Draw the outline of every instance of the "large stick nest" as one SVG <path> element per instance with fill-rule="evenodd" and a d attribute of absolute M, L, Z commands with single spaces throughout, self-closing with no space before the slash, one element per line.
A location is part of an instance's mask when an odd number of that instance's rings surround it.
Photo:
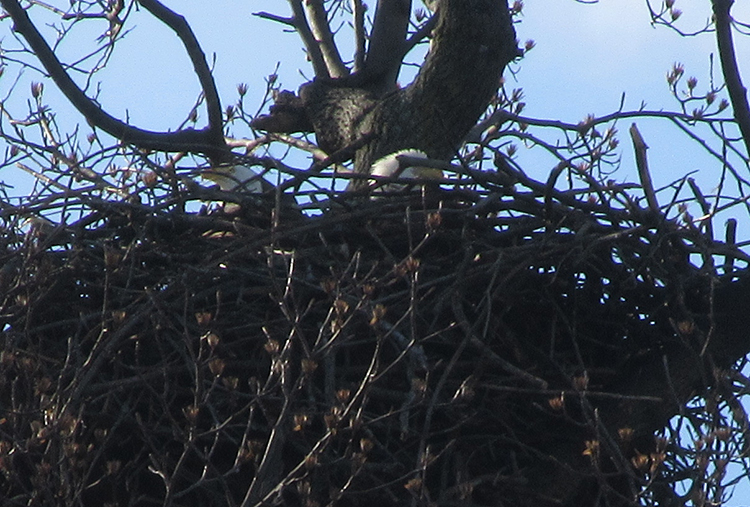
<path fill-rule="evenodd" d="M 126 202 L 89 200 L 76 226 L 51 228 L 36 223 L 22 227 L 23 210 L 6 213 L 1 258 L 3 349 L 0 359 L 0 493 L 6 505 L 324 505 L 332 502 L 342 505 L 558 505 L 560 501 L 629 503 L 644 486 L 652 491 L 643 501 L 659 499 L 659 482 L 674 483 L 680 459 L 665 457 L 665 441 L 654 436 L 677 411 L 674 401 L 623 387 L 635 369 L 661 360 L 666 349 L 684 349 L 699 355 L 702 344 L 689 340 L 709 320 L 711 287 L 717 272 L 706 267 L 718 247 L 695 227 L 667 219 L 642 207 L 622 186 L 591 186 L 566 193 L 517 175 L 485 173 L 483 186 L 470 190 L 432 188 L 390 197 L 337 196 L 324 212 L 308 217 L 281 204 L 247 197 L 234 214 L 218 211 L 193 213 Z M 630 403 L 633 420 L 612 421 Z"/>

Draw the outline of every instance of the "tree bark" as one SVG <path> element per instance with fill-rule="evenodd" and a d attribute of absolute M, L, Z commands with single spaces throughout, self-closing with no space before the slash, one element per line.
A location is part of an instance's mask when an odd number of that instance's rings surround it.
<path fill-rule="evenodd" d="M 360 135 L 373 134 L 373 141 L 357 152 L 354 171 L 367 174 L 372 162 L 383 156 L 401 149 L 414 148 L 422 151 L 432 158 L 451 159 L 465 136 L 486 109 L 497 90 L 505 66 L 518 55 L 515 34 L 505 0 L 444 0 L 438 10 L 439 21 L 434 31 L 432 49 L 414 82 L 409 86 L 387 97 L 365 117 L 359 129 Z"/>
<path fill-rule="evenodd" d="M 368 72 L 368 66 L 360 73 L 341 79 L 317 79 L 300 87 L 300 116 L 312 124 L 321 148 L 330 153 L 349 149 L 355 161 L 355 173 L 367 174 L 373 161 L 401 149 L 412 148 L 424 151 L 430 158 L 451 159 L 468 132 L 488 106 L 499 86 L 503 71 L 507 64 L 519 55 L 515 33 L 506 0 L 442 0 L 436 13 L 438 17 L 430 52 L 414 82 L 405 88 L 383 95 L 383 72 Z M 254 124 L 275 132 L 274 111 L 272 107 L 271 115 L 259 118 Z M 381 54 L 377 64 L 378 69 L 390 69 Z M 301 120 L 299 130 L 304 132 L 305 122 Z"/>

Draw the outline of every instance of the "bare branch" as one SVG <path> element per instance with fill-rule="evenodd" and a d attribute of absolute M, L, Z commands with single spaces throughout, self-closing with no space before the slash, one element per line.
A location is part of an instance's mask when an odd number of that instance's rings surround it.
<path fill-rule="evenodd" d="M 467 135 L 467 142 L 479 142 L 484 131 L 493 126 L 499 126 L 508 121 L 522 124 L 560 129 L 560 130 L 575 131 L 579 130 L 579 125 L 557 120 L 542 119 L 519 115 L 503 109 L 498 109 L 485 119 L 478 123 Z M 594 126 L 603 124 L 618 120 L 632 118 L 660 118 L 691 123 L 704 123 L 708 124 L 733 122 L 731 118 L 705 115 L 697 119 L 691 115 L 676 111 L 650 110 L 640 109 L 642 110 L 619 111 L 605 115 L 587 119 L 587 125 Z"/>
<path fill-rule="evenodd" d="M 292 9 L 293 15 L 292 22 L 295 29 L 301 38 L 306 48 L 316 76 L 322 78 L 327 77 L 331 77 L 324 58 L 322 51 L 315 38 L 306 17 L 304 9 L 301 0 L 288 0 Z"/>
<path fill-rule="evenodd" d="M 351 0 L 352 6 L 354 30 L 355 34 L 354 72 L 361 71 L 364 67 L 364 64 L 366 52 L 366 38 L 364 22 L 365 22 L 365 9 L 362 0 Z"/>
<path fill-rule="evenodd" d="M 735 119 L 739 126 L 748 155 L 750 155 L 750 109 L 747 98 L 747 91 L 743 84 L 738 67 L 732 35 L 732 22 L 730 13 L 734 0 L 712 0 L 716 29 L 717 43 L 725 81 L 733 108 Z"/>
<path fill-rule="evenodd" d="M 321 2 L 313 4 L 306 2 L 306 7 L 313 21 L 309 22 L 307 16 L 300 0 L 289 0 L 293 13 L 293 17 L 284 17 L 266 12 L 258 12 L 253 15 L 280 23 L 294 28 L 301 38 L 306 48 L 316 76 L 324 78 L 347 76 L 349 72 L 344 64 L 336 47 L 326 16 L 326 11 Z"/>
<path fill-rule="evenodd" d="M 124 22 L 120 18 L 120 14 L 124 9 L 124 4 L 123 0 L 117 0 L 109 3 L 108 9 L 97 13 L 78 12 L 68 13 L 60 13 L 63 20 L 99 19 L 106 19 L 109 23 L 110 27 L 106 34 L 113 41 L 121 31 Z"/>
<path fill-rule="evenodd" d="M 209 135 L 217 145 L 224 145 L 223 136 L 223 125 L 221 104 L 211 70 L 207 63 L 205 55 L 197 40 L 190 26 L 184 18 L 166 7 L 157 0 L 138 0 L 140 4 L 158 19 L 171 28 L 181 40 L 190 58 L 206 99 L 206 104 L 208 116 L 208 124 Z"/>
<path fill-rule="evenodd" d="M 404 49 L 411 9 L 411 0 L 382 0 L 378 2 L 366 60 L 366 74 L 372 78 L 379 78 L 381 89 L 386 90 L 395 87 L 402 59 L 405 53 Z"/>
<path fill-rule="evenodd" d="M 435 13 L 406 41 L 402 58 L 421 41 L 430 34 L 437 24 L 438 17 Z"/>
<path fill-rule="evenodd" d="M 634 122 L 629 129 L 633 143 L 635 152 L 636 163 L 642 187 L 646 197 L 649 207 L 654 213 L 659 214 L 660 211 L 648 168 L 647 151 L 648 147 Z"/>
<path fill-rule="evenodd" d="M 254 15 L 262 19 L 266 19 L 268 20 L 277 22 L 291 27 L 295 27 L 294 18 L 290 18 L 277 15 L 263 11 L 254 13 Z"/>
<path fill-rule="evenodd" d="M 327 11 L 322 0 L 309 0 L 305 2 L 307 11 L 309 15 L 312 31 L 317 43 L 321 50 L 330 77 L 337 78 L 343 77 L 348 75 L 349 71 L 342 59 L 334 40 L 327 18 Z"/>
<path fill-rule="evenodd" d="M 731 247 L 735 247 L 737 242 L 736 232 L 737 230 L 737 221 L 735 218 L 731 218 L 726 221 L 725 240 L 726 244 Z M 726 255 L 724 263 L 724 274 L 731 274 L 734 270 L 734 257 L 730 255 Z"/>
<path fill-rule="evenodd" d="M 14 30 L 23 36 L 50 76 L 72 104 L 92 124 L 125 143 L 132 144 L 145 149 L 194 152 L 219 157 L 226 149 L 221 130 L 221 117 L 218 126 L 210 123 L 208 128 L 200 130 L 190 129 L 174 132 L 152 132 L 134 127 L 110 115 L 86 95 L 68 74 L 62 64 L 39 32 L 17 0 L 0 0 L 1 5 L 14 21 Z M 162 5 L 151 0 L 143 2 L 144 7 L 149 4 L 157 8 Z M 211 110 L 216 105 L 209 107 L 209 118 L 216 122 L 215 113 L 212 119 Z M 208 97 L 211 87 L 204 87 Z M 203 85 L 206 78 L 199 76 Z M 192 47 L 189 51 L 194 51 L 197 45 Z M 195 62 L 195 53 L 191 57 Z M 218 100 L 214 93 L 214 100 Z"/>
<path fill-rule="evenodd" d="M 688 185 L 692 192 L 696 202 L 701 206 L 702 216 L 697 219 L 696 222 L 701 223 L 709 239 L 714 237 L 712 219 L 713 214 L 710 206 L 706 198 L 698 185 L 693 178 L 687 178 Z"/>

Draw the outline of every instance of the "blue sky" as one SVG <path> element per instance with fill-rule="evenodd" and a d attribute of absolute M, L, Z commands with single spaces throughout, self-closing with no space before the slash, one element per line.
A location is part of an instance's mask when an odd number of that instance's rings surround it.
<path fill-rule="evenodd" d="M 576 123 L 589 114 L 601 115 L 615 111 L 624 92 L 626 109 L 637 109 L 643 100 L 649 109 L 676 110 L 678 106 L 671 96 L 665 77 L 675 61 L 685 64 L 686 76 L 697 76 L 700 90 L 709 82 L 709 55 L 716 50 L 713 34 L 684 38 L 664 27 L 651 27 L 645 0 L 603 0 L 597 5 L 586 5 L 570 0 L 526 0 L 524 14 L 517 29 L 520 40 L 535 39 L 536 47 L 505 76 L 510 87 L 524 88 L 526 107 L 524 115 Z M 251 15 L 261 10 L 288 16 L 288 3 L 278 0 L 164 0 L 165 4 L 187 17 L 210 60 L 215 57 L 215 76 L 224 107 L 237 99 L 236 84 L 248 83 L 247 106 L 254 111 L 264 92 L 264 78 L 280 65 L 278 73 L 282 88 L 294 90 L 312 74 L 297 36 L 278 24 Z M 135 29 L 120 43 L 109 65 L 97 75 L 101 83 L 99 100 L 107 111 L 142 128 L 158 130 L 174 129 L 185 118 L 200 90 L 184 50 L 171 32 L 144 12 L 133 16 Z M 718 181 L 717 164 L 664 121 L 638 120 L 638 125 L 648 145 L 652 172 L 657 186 L 675 180 L 689 171 L 698 170 L 697 179 L 707 191 Z M 687 30 L 702 28 L 710 14 L 710 0 L 677 0 L 676 5 L 684 13 L 678 25 Z M 614 177 L 619 180 L 636 179 L 626 121 L 619 125 L 623 165 Z M 68 125 L 78 124 L 80 117 L 65 104 L 51 82 L 45 82 L 45 100 L 59 111 Z M 91 23 L 92 29 L 63 44 L 64 55 L 77 55 L 100 34 L 104 26 Z M 17 95 L 5 104 L 19 115 L 27 109 L 28 82 L 42 79 L 28 70 L 22 75 Z M 520 150 L 531 174 L 542 179 L 555 163 L 528 150 Z M 737 51 L 746 82 L 750 82 L 750 38 L 737 36 Z M 7 167 L 0 172 L 0 179 L 24 189 L 23 176 Z M 0 80 L 0 98 L 5 96 L 17 75 L 10 68 Z M 733 12 L 742 21 L 750 21 L 750 2 L 736 2 Z M 729 505 L 737 506 L 750 503 L 750 490 L 744 486 Z M 13 45 L 9 21 L 0 24 L 3 48 Z M 56 2 L 66 6 L 68 0 Z M 718 65 L 715 76 L 720 80 Z"/>
<path fill-rule="evenodd" d="M 637 109 L 643 100 L 650 109 L 675 110 L 677 106 L 667 87 L 665 75 L 675 61 L 684 63 L 687 75 L 695 75 L 699 81 L 698 90 L 709 82 L 709 56 L 715 47 L 712 33 L 685 39 L 665 27 L 651 27 L 645 0 L 606 0 L 591 6 L 568 0 L 527 0 L 518 30 L 519 40 L 534 39 L 538 45 L 506 75 L 510 87 L 524 88 L 527 115 L 576 123 L 589 114 L 601 115 L 614 111 L 625 93 L 625 109 Z M 215 57 L 215 75 L 224 106 L 237 100 L 236 85 L 244 81 L 250 87 L 245 104 L 254 111 L 264 91 L 264 78 L 280 64 L 278 75 L 283 88 L 295 90 L 311 73 L 298 37 L 279 24 L 252 16 L 260 10 L 288 16 L 288 3 L 277 0 L 211 0 L 171 0 L 164 3 L 187 17 L 210 60 Z M 134 30 L 121 42 L 107 67 L 98 73 L 100 101 L 109 112 L 142 128 L 160 130 L 173 129 L 185 118 L 200 90 L 184 50 L 171 32 L 144 12 L 136 13 L 131 20 Z M 710 190 L 717 177 L 715 163 L 663 121 L 638 120 L 639 127 L 650 147 L 649 156 L 657 186 L 673 181 L 689 171 L 698 170 L 697 180 Z M 678 0 L 676 4 L 683 12 L 680 27 L 695 30 L 704 25 L 709 13 L 709 0 Z M 61 46 L 65 54 L 78 55 L 103 31 L 104 22 L 90 24 L 91 31 L 82 31 Z M 619 124 L 623 162 L 616 179 L 634 179 L 635 173 L 627 130 L 630 121 Z M 539 168 L 533 175 L 542 179 L 554 164 L 554 160 L 537 159 L 539 150 L 520 150 L 519 158 Z M 65 113 L 65 117 L 72 125 L 81 119 L 75 111 L 68 110 L 50 82 L 45 91 L 45 100 Z M 740 19 L 750 19 L 750 5 L 740 1 L 733 10 Z M 738 37 L 738 54 L 750 55 L 750 40 Z M 7 74 L 0 82 L 0 97 L 12 81 Z M 18 175 L 5 173 L 0 178 L 10 182 Z M 40 79 L 26 71 L 24 81 Z M 2 43 L 9 39 L 6 22 Z M 349 43 L 347 37 L 340 37 L 340 43 Z M 408 70 L 401 81 L 410 79 Z"/>

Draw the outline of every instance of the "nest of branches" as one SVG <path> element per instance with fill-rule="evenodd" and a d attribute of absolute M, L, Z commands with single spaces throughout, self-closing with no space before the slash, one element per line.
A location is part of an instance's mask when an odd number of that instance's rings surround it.
<path fill-rule="evenodd" d="M 528 505 L 657 503 L 677 499 L 676 482 L 723 487 L 706 459 L 701 470 L 700 452 L 740 444 L 741 424 L 728 421 L 721 395 L 681 413 L 680 404 L 728 378 L 706 370 L 687 382 L 705 350 L 715 302 L 713 289 L 720 274 L 731 278 L 739 251 L 711 240 L 702 229 L 651 210 L 636 185 L 598 184 L 589 179 L 569 190 L 555 189 L 555 180 L 571 168 L 561 168 L 542 184 L 509 167 L 483 172 L 457 167 L 457 179 L 473 185 L 428 185 L 374 198 L 352 193 L 331 196 L 311 214 L 277 197 L 210 193 L 235 205 L 189 212 L 174 203 L 206 198 L 207 190 L 190 185 L 163 197 L 164 207 L 90 198 L 80 192 L 37 203 L 36 214 L 67 199 L 81 204 L 80 218 L 74 225 L 56 226 L 28 218 L 28 208 L 5 209 L 0 271 L 3 347 L 0 359 L 0 492 L 6 505 Z M 703 427 L 707 442 L 680 444 L 673 416 L 679 413 L 685 426 Z M 674 351 L 667 381 L 660 365 L 657 378 L 645 373 Z M 709 443 L 706 423 L 717 431 Z"/>

